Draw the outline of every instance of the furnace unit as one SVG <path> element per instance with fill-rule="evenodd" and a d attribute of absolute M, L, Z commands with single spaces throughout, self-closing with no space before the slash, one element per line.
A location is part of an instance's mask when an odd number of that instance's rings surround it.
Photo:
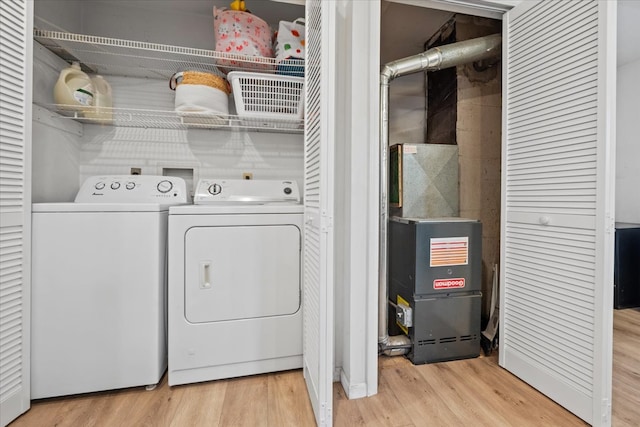
<path fill-rule="evenodd" d="M 481 223 L 476 220 L 457 218 L 441 218 L 423 219 L 392 217 L 389 223 L 389 296 L 392 312 L 389 317 L 389 335 L 406 334 L 411 338 L 412 348 L 407 357 L 415 364 L 478 357 L 480 349 L 481 283 L 482 238 Z"/>

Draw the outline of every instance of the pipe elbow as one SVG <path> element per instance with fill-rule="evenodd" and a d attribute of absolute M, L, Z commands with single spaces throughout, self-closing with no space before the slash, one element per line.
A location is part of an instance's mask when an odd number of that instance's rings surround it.
<path fill-rule="evenodd" d="M 389 65 L 391 64 L 385 64 L 382 69 L 381 74 L 381 83 L 387 83 L 394 78 L 396 73 L 394 68 Z"/>

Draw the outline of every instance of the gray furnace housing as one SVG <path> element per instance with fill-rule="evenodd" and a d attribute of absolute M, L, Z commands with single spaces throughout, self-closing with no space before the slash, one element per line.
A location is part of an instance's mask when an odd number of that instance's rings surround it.
<path fill-rule="evenodd" d="M 415 364 L 419 364 L 477 357 L 480 351 L 481 283 L 481 261 L 482 227 L 480 221 L 460 218 L 441 218 L 423 219 L 391 217 L 389 223 L 389 297 L 390 301 L 389 328 L 390 335 L 407 334 L 412 341 L 412 348 L 407 357 Z M 404 303 L 412 309 L 409 315 L 406 311 L 393 309 L 393 304 L 402 307 Z M 399 326 L 407 323 L 403 318 L 411 316 L 410 327 Z"/>

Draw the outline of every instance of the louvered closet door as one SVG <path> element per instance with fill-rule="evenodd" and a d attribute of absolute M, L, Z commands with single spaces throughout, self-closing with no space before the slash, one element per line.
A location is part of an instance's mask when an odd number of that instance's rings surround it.
<path fill-rule="evenodd" d="M 30 151 L 31 107 L 32 3 L 25 0 L 1 0 L 0 5 L 0 425 L 4 426 L 29 408 L 30 400 L 29 320 L 30 312 L 29 282 L 30 218 Z"/>
<path fill-rule="evenodd" d="M 305 210 L 304 244 L 303 341 L 303 365 L 304 375 L 318 426 L 328 426 L 332 424 L 333 321 L 333 203 L 334 138 L 333 101 L 335 71 L 332 66 L 336 61 L 330 56 L 336 51 L 333 33 L 335 10 L 335 1 L 319 0 L 306 0 L 306 41 L 307 45 L 305 82 L 305 166 L 304 198 Z"/>
<path fill-rule="evenodd" d="M 613 254 L 613 224 L 614 146 L 612 125 L 615 87 L 615 2 L 589 0 L 579 1 L 545 1 L 524 2 L 505 15 L 504 22 L 504 126 L 502 226 L 501 330 L 500 364 L 594 426 L 610 424 Z"/>

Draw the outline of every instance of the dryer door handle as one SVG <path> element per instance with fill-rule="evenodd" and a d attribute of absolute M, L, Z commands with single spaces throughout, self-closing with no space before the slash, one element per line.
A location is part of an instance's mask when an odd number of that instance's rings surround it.
<path fill-rule="evenodd" d="M 199 276 L 200 280 L 200 289 L 210 289 L 212 285 L 211 284 L 211 261 L 200 261 L 200 272 Z"/>

